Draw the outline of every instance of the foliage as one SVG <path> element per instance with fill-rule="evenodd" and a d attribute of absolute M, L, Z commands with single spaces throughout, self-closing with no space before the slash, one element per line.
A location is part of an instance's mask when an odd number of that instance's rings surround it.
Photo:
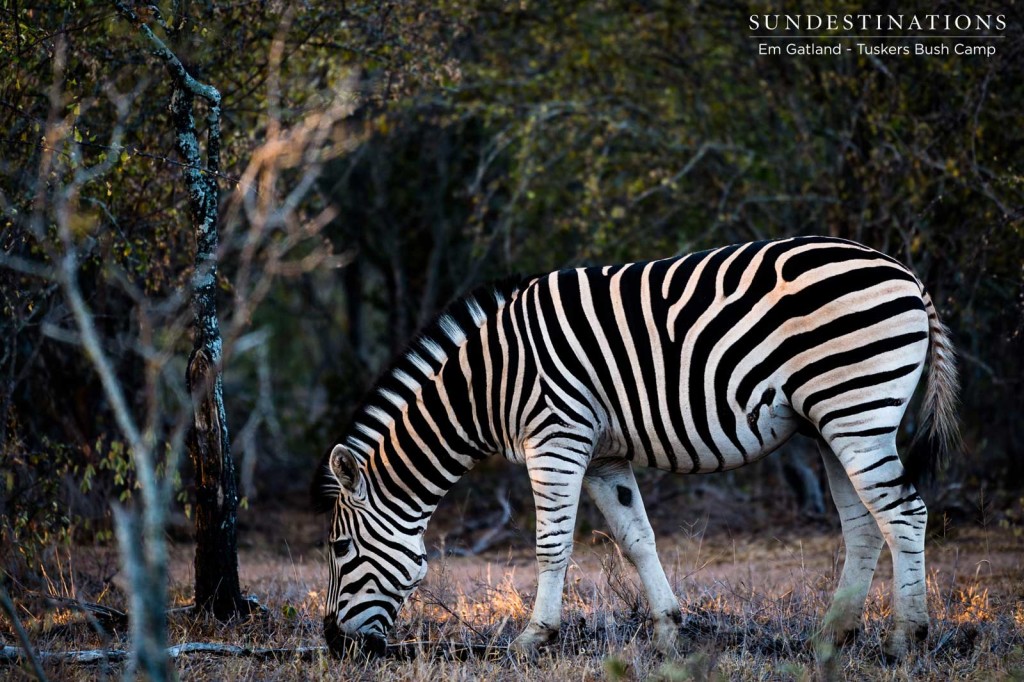
<path fill-rule="evenodd" d="M 759 58 L 747 33 L 747 17 L 762 4 L 702 5 L 663 2 L 609 3 L 444 4 L 453 60 L 438 63 L 439 83 L 393 101 L 368 105 L 360 118 L 372 132 L 336 171 L 337 183 L 325 188 L 342 207 L 340 234 L 358 249 L 359 282 L 344 281 L 347 302 L 364 299 L 370 311 L 346 310 L 355 357 L 367 359 L 363 346 L 395 352 L 410 332 L 410 319 L 428 320 L 437 303 L 463 291 L 483 277 L 577 265 L 648 259 L 743 240 L 817 232 L 855 239 L 898 257 L 918 271 L 956 337 L 964 386 L 962 415 L 971 457 L 956 462 L 950 477 L 1011 494 L 1003 485 L 1024 475 L 1018 456 L 1024 437 L 1014 409 L 1022 383 L 1021 336 L 1024 331 L 1024 186 L 1021 174 L 1022 131 L 1013 124 L 1023 97 L 1024 43 L 1021 23 L 1010 21 L 994 57 L 907 58 L 887 61 L 853 51 L 833 58 Z M 1002 13 L 998 2 L 967 7 L 951 2 L 945 12 Z M 388 64 L 367 77 L 367 90 L 392 77 Z M 834 4 L 834 9 L 855 13 L 858 5 Z"/>

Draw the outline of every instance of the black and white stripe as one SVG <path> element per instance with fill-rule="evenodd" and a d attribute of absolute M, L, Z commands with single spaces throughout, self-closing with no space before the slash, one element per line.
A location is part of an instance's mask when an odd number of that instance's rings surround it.
<path fill-rule="evenodd" d="M 652 601 L 660 643 L 667 646 L 678 610 L 653 551 L 653 537 L 633 482 L 630 463 L 686 473 L 706 473 L 736 468 L 771 453 L 799 430 L 818 438 L 846 535 L 848 555 L 840 588 L 830 618 L 837 633 L 854 630 L 883 539 L 891 547 L 897 572 L 896 627 L 888 649 L 898 654 L 927 621 L 923 598 L 923 540 L 926 512 L 896 453 L 895 434 L 928 359 L 931 366 L 921 422 L 942 446 L 955 442 L 956 376 L 951 342 L 918 278 L 902 264 L 865 246 L 831 238 L 796 238 L 730 246 L 677 258 L 626 265 L 565 270 L 480 291 L 456 303 L 410 346 L 355 416 L 347 438 L 324 459 L 313 486 L 318 509 L 333 512 L 332 543 L 346 545 L 346 552 L 332 557 L 327 622 L 329 631 L 384 636 L 402 603 L 425 572 L 421 534 L 443 494 L 481 458 L 496 454 L 527 465 L 536 498 L 540 580 L 534 618 L 518 644 L 530 647 L 557 632 L 562 577 L 569 557 L 578 496 L 585 485 L 616 529 L 643 537 L 633 556 Z"/>

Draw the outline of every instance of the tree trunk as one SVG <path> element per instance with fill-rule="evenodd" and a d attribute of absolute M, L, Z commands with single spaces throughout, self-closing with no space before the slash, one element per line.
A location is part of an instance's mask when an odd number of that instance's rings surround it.
<path fill-rule="evenodd" d="M 219 620 L 249 614 L 251 603 L 241 596 L 238 577 L 236 528 L 238 499 L 237 486 L 224 404 L 221 374 L 222 342 L 216 305 L 217 278 L 219 190 L 217 186 L 220 144 L 220 95 L 212 86 L 190 87 L 191 78 L 177 79 L 171 106 L 178 148 L 186 163 L 183 173 L 187 184 L 196 243 L 195 266 L 191 280 L 191 301 L 194 331 L 193 349 L 188 365 L 186 381 L 193 402 L 193 431 L 189 440 L 189 452 L 196 478 L 195 522 L 196 526 L 195 607 L 212 612 Z M 209 101 L 207 159 L 203 168 L 193 113 L 194 92 L 202 92 Z"/>
<path fill-rule="evenodd" d="M 242 597 L 238 580 L 236 527 L 238 498 L 233 459 L 230 454 L 222 395 L 220 373 L 207 348 L 198 345 L 199 337 L 197 333 L 197 344 L 190 358 L 187 371 L 187 384 L 192 397 L 194 426 L 189 442 L 189 453 L 196 475 L 195 522 L 196 535 L 195 574 L 195 601 L 197 608 L 209 611 L 222 620 L 250 613 L 250 603 Z"/>

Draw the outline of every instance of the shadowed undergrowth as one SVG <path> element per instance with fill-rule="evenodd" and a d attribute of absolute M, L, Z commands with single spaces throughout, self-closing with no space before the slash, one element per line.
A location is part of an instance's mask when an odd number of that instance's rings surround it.
<path fill-rule="evenodd" d="M 192 655 L 179 657 L 174 663 L 181 679 L 395 679 L 399 680 L 486 679 L 546 680 L 567 679 L 763 680 L 768 679 L 1024 679 L 1024 579 L 1014 558 L 1016 537 L 991 532 L 968 540 L 975 550 L 956 548 L 952 565 L 945 559 L 950 549 L 936 546 L 929 576 L 929 608 L 934 620 L 925 646 L 899 664 L 885 663 L 880 646 L 890 618 L 884 565 L 868 600 L 864 628 L 856 642 L 838 649 L 818 637 L 821 618 L 827 608 L 835 580 L 835 553 L 793 542 L 710 544 L 699 538 L 677 541 L 662 553 L 684 611 L 682 649 L 674 659 L 655 653 L 649 616 L 635 573 L 609 543 L 593 549 L 581 545 L 567 581 L 561 638 L 533 661 L 510 658 L 505 649 L 527 622 L 533 596 L 533 569 L 529 555 L 513 553 L 503 557 L 453 558 L 435 561 L 423 586 L 405 607 L 392 634 L 389 656 L 372 660 L 357 656 L 341 660 L 316 652 L 274 658 Z M 247 586 L 270 608 L 267 618 L 224 624 L 178 609 L 169 614 L 171 643 L 219 642 L 253 648 L 292 649 L 322 645 L 320 557 L 293 558 L 264 554 L 241 557 L 253 578 Z M 49 651 L 94 648 L 123 649 L 129 644 L 119 633 L 101 638 L 85 623 L 61 623 L 61 612 L 52 612 L 43 619 L 25 618 L 37 648 Z M 122 663 L 83 665 L 51 662 L 43 664 L 51 679 L 119 679 Z M 187 599 L 189 578 L 172 567 L 179 604 Z M 52 587 L 71 592 L 77 577 L 72 573 Z M 28 668 L 5 667 L 2 673 L 29 679 Z"/>

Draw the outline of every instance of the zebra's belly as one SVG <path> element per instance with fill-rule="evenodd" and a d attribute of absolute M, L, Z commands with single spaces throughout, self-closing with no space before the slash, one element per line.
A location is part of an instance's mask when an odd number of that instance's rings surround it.
<path fill-rule="evenodd" d="M 760 405 L 745 415 L 734 415 L 737 428 L 728 433 L 721 424 L 714 424 L 703 434 L 687 422 L 684 429 L 666 428 L 666 422 L 639 425 L 633 429 L 623 429 L 612 427 L 601 437 L 595 453 L 597 457 L 629 457 L 635 464 L 682 473 L 709 473 L 734 469 L 761 459 L 779 448 L 797 432 L 800 423 L 792 409 L 784 401 Z"/>

